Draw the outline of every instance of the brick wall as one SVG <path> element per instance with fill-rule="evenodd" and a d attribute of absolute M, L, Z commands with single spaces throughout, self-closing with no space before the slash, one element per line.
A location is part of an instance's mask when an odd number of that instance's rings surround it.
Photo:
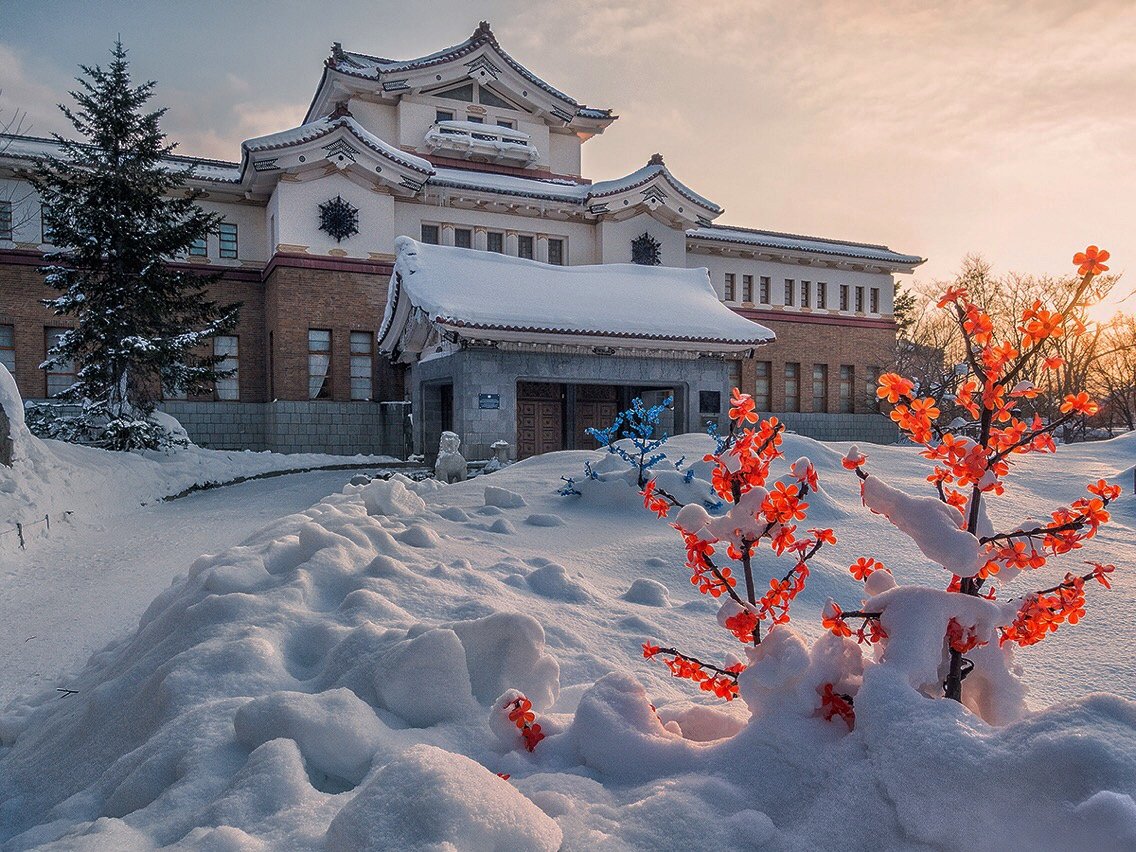
<path fill-rule="evenodd" d="M 285 400 L 308 400 L 308 329 L 330 329 L 332 333 L 331 373 L 331 400 L 350 401 L 349 362 L 349 336 L 352 331 L 377 332 L 382 319 L 391 269 L 390 264 L 346 261 L 331 263 L 323 259 L 277 256 L 267 271 L 265 283 L 265 334 L 272 338 L 270 398 Z M 374 387 L 377 399 L 403 399 L 403 390 L 400 382 L 394 387 Z"/>
<path fill-rule="evenodd" d="M 790 320 L 773 319 L 770 312 L 761 312 L 760 316 L 755 313 L 752 317 L 778 335 L 776 341 L 758 348 L 754 358 L 742 360 L 741 372 L 742 390 L 754 394 L 756 379 L 756 362 L 770 362 L 771 402 L 770 410 L 775 413 L 786 411 L 785 364 L 800 363 L 800 413 L 814 413 L 813 396 L 813 366 L 824 363 L 828 368 L 827 407 L 829 413 L 840 413 L 840 366 L 849 364 L 854 368 L 853 397 L 854 414 L 872 414 L 878 410 L 868 401 L 867 386 L 870 366 L 886 371 L 892 360 L 895 340 L 895 325 L 886 321 L 870 321 L 855 325 L 846 320 L 841 323 L 811 321 L 807 318 Z"/>
<path fill-rule="evenodd" d="M 43 299 L 50 298 L 57 293 L 45 285 L 39 269 L 43 262 L 39 252 L 9 251 L 0 260 L 0 324 L 14 325 L 15 359 L 15 378 L 22 396 L 26 398 L 43 398 L 46 394 L 46 374 L 39 367 L 45 356 L 45 327 L 70 327 L 74 324 L 71 318 L 57 317 L 39 302 Z"/>

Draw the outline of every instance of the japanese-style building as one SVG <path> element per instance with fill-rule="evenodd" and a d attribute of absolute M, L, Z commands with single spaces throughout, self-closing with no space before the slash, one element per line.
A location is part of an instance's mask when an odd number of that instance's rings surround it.
<path fill-rule="evenodd" d="M 717 224 L 723 209 L 679 181 L 658 154 L 623 178 L 593 182 L 581 174 L 581 147 L 618 119 L 610 110 L 588 107 L 539 78 L 506 53 L 484 23 L 463 43 L 415 60 L 390 60 L 333 47 L 302 125 L 242 143 L 239 163 L 176 156 L 172 165 L 192 165 L 201 206 L 225 217 L 218 233 L 173 262 L 222 274 L 214 296 L 243 303 L 239 329 L 214 343 L 237 373 L 206 398 L 167 399 L 164 405 L 203 446 L 404 454 L 410 448 L 431 453 L 443 428 L 458 432 L 470 457 L 487 457 L 493 441 L 507 440 L 519 455 L 593 445 L 583 429 L 604 423 L 633 396 L 675 396 L 674 431 L 687 431 L 723 417 L 731 384 L 754 394 L 759 408 L 816 437 L 890 440 L 894 427 L 877 413 L 870 392 L 894 345 L 894 275 L 911 272 L 924 260 L 880 246 Z M 51 243 L 24 175 L 34 159 L 56 153 L 52 140 L 12 135 L 0 139 L 0 354 L 27 399 L 44 399 L 71 384 L 67 369 L 41 370 L 44 354 L 69 320 L 52 315 L 38 301 L 48 295 L 38 268 Z"/>

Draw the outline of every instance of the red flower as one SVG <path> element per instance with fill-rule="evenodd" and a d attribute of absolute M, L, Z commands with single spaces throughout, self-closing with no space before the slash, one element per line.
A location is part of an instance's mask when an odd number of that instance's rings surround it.
<path fill-rule="evenodd" d="M 1073 263 L 1078 266 L 1078 273 L 1082 275 L 1095 274 L 1108 271 L 1109 267 L 1103 264 L 1110 258 L 1110 254 L 1107 250 L 1103 250 L 1094 245 L 1090 245 L 1082 252 L 1077 252 L 1073 258 Z"/>
<path fill-rule="evenodd" d="M 862 581 L 867 579 L 874 571 L 883 568 L 883 564 L 871 558 L 864 557 L 860 557 L 849 569 L 855 579 Z"/>
<path fill-rule="evenodd" d="M 748 394 L 740 393 L 739 389 L 735 387 L 732 391 L 730 403 L 729 416 L 731 420 L 737 421 L 740 425 L 745 422 L 756 423 L 759 418 L 755 410 L 755 404 L 753 398 Z"/>
<path fill-rule="evenodd" d="M 1060 412 L 1065 413 L 1076 412 L 1090 417 L 1099 411 L 1099 405 L 1093 400 L 1087 392 L 1083 391 L 1075 395 L 1071 394 L 1066 395 L 1063 402 L 1060 407 Z"/>
<path fill-rule="evenodd" d="M 854 728 L 855 716 L 851 696 L 835 693 L 832 684 L 825 684 L 822 694 L 820 712 L 823 718 L 829 721 L 838 716 L 844 720 L 850 730 Z"/>
<path fill-rule="evenodd" d="M 895 373 L 884 373 L 878 378 L 879 386 L 876 393 L 878 398 L 884 399 L 893 404 L 898 403 L 901 397 L 908 396 L 914 387 L 912 382 Z"/>

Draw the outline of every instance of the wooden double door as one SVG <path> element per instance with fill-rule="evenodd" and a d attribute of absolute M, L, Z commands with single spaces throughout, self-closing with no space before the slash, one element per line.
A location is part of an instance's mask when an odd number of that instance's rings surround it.
<path fill-rule="evenodd" d="M 563 387 L 557 383 L 535 382 L 517 382 L 517 459 L 563 449 L 564 408 Z"/>
<path fill-rule="evenodd" d="M 594 449 L 598 443 L 585 432 L 588 427 L 605 428 L 611 424 L 620 408 L 621 387 L 610 385 L 574 385 L 549 382 L 517 382 L 517 454 L 519 458 L 566 449 Z"/>

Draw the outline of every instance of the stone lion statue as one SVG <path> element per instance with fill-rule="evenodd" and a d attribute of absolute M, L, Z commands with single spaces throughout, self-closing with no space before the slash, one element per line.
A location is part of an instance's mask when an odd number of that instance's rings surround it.
<path fill-rule="evenodd" d="M 451 431 L 443 431 L 440 438 L 439 451 L 435 465 L 435 478 L 446 483 L 451 483 L 467 480 L 467 461 L 459 451 L 461 441 L 459 436 Z"/>

